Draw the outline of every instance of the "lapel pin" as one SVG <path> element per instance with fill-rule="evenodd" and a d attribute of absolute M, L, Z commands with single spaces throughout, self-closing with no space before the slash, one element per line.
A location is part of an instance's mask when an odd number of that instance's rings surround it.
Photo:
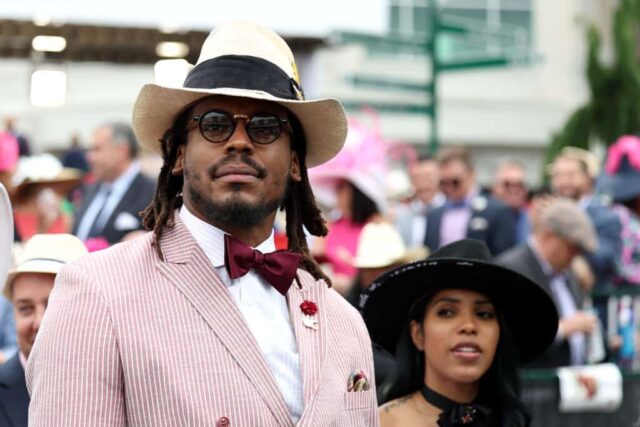
<path fill-rule="evenodd" d="M 318 322 L 315 316 L 318 312 L 318 308 L 315 302 L 309 300 L 305 300 L 301 303 L 300 308 L 303 314 L 302 318 L 302 322 L 305 327 L 310 328 L 316 330 L 318 329 Z"/>

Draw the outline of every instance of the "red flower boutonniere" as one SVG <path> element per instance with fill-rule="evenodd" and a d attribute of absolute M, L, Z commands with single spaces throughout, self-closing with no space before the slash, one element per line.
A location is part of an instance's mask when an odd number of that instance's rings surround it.
<path fill-rule="evenodd" d="M 302 311 L 305 315 L 312 316 L 314 316 L 318 311 L 318 307 L 313 301 L 305 300 L 301 303 L 300 307 Z"/>
<path fill-rule="evenodd" d="M 318 326 L 317 327 L 318 322 L 315 316 L 317 314 L 318 310 L 317 304 L 314 301 L 304 300 L 300 307 L 303 314 L 302 321 L 304 326 L 312 329 L 317 330 Z"/>

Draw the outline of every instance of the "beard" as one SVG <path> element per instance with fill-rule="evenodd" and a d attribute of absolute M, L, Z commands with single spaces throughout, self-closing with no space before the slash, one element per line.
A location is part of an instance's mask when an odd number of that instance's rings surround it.
<path fill-rule="evenodd" d="M 251 227 L 260 224 L 265 218 L 279 209 L 284 203 L 291 184 L 291 175 L 287 174 L 285 188 L 280 196 L 269 200 L 264 194 L 256 201 L 251 202 L 243 199 L 242 194 L 242 184 L 233 184 L 232 189 L 232 196 L 225 200 L 219 202 L 203 192 L 200 185 L 201 180 L 199 176 L 188 168 L 185 168 L 184 175 L 187 193 L 195 210 L 203 216 L 208 223 L 220 226 Z M 260 170 L 258 175 L 264 178 L 267 174 L 267 170 Z M 214 176 L 212 170 L 210 176 Z"/>

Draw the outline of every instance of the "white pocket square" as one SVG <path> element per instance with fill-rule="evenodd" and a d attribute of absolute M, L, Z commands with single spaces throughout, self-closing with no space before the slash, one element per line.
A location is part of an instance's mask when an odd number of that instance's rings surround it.
<path fill-rule="evenodd" d="M 140 220 L 129 212 L 121 212 L 116 218 L 114 222 L 114 228 L 119 231 L 126 230 L 133 230 L 139 228 L 140 224 Z"/>
<path fill-rule="evenodd" d="M 469 226 L 470 230 L 477 231 L 481 230 L 485 230 L 487 229 L 489 224 L 487 219 L 480 217 L 475 217 L 471 219 Z"/>

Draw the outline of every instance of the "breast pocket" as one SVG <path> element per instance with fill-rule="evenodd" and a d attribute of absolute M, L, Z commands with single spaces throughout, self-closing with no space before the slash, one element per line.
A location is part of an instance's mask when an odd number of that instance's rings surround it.
<path fill-rule="evenodd" d="M 349 427 L 370 426 L 375 425 L 375 420 L 370 417 L 377 415 L 377 410 L 374 408 L 376 404 L 374 390 L 366 390 L 368 391 L 350 392 L 344 393 L 344 408 L 341 419 L 340 427 L 349 426 Z"/>
<path fill-rule="evenodd" d="M 374 390 L 365 390 L 367 391 L 347 392 L 344 393 L 344 409 L 348 411 L 367 408 L 371 408 L 374 404 Z"/>

